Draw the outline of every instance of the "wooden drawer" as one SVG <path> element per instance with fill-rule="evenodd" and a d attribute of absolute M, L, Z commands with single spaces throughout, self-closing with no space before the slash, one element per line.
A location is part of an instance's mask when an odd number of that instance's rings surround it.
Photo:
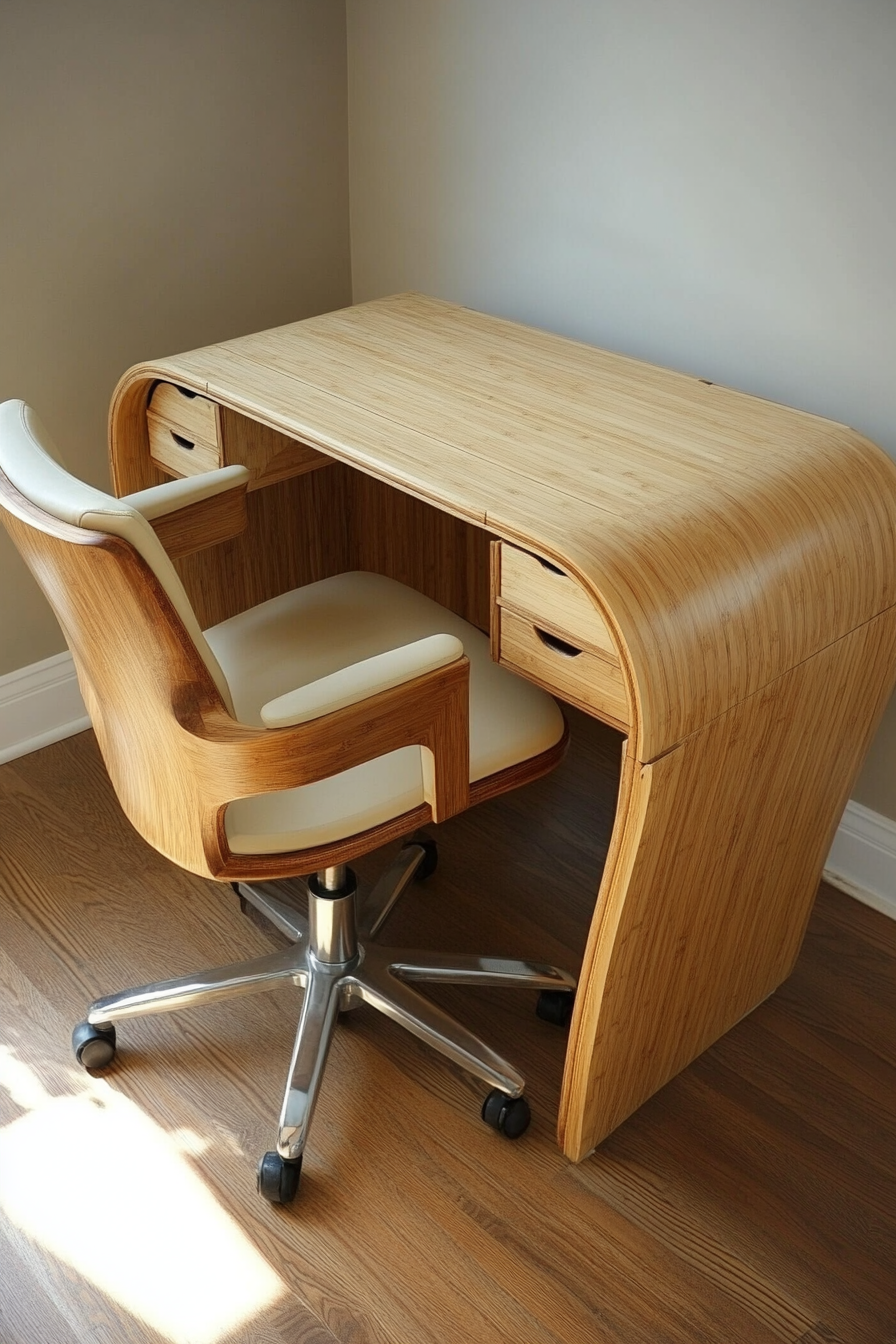
<path fill-rule="evenodd" d="M 148 414 L 178 427 L 184 436 L 194 442 L 198 440 L 207 445 L 220 445 L 219 408 L 214 402 L 198 394 L 187 391 L 169 383 L 159 382 L 153 390 L 148 409 Z"/>
<path fill-rule="evenodd" d="M 177 476 L 188 476 L 213 470 L 223 465 L 219 407 L 207 398 L 183 390 L 172 384 L 160 382 L 153 391 L 147 412 L 150 454 L 155 464 L 168 473 Z"/>
<path fill-rule="evenodd" d="M 575 645 L 507 608 L 498 608 L 497 661 L 563 699 L 625 731 L 629 723 L 627 695 L 618 660 Z"/>
<path fill-rule="evenodd" d="M 535 622 L 546 621 L 552 629 L 569 636 L 569 641 L 578 646 L 601 651 L 616 659 L 616 648 L 609 630 L 587 593 L 576 581 L 534 555 L 501 541 L 496 559 L 498 567 L 497 603 L 532 617 Z"/>
<path fill-rule="evenodd" d="M 245 465 L 250 472 L 249 489 L 257 489 L 330 464 L 332 460 L 310 447 L 198 394 L 188 392 L 172 384 L 159 382 L 153 391 L 147 412 L 151 456 L 155 464 L 167 473 L 177 476 L 187 476 L 234 464 Z"/>
<path fill-rule="evenodd" d="M 216 442 L 206 442 L 188 432 L 186 428 L 148 412 L 147 417 L 151 458 L 156 465 L 169 474 L 182 477 L 214 470 L 223 465 L 220 445 Z"/>

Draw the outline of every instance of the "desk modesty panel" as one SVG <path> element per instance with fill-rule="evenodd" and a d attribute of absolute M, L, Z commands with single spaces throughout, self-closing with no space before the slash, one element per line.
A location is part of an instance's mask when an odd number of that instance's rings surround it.
<path fill-rule="evenodd" d="M 568 1052 L 559 1128 L 563 1150 L 579 1159 L 654 1091 L 782 982 L 796 958 L 827 850 L 896 671 L 896 467 L 856 432 L 815 416 L 413 293 L 376 301 L 130 369 L 118 384 L 111 410 L 112 471 L 118 493 L 236 460 L 250 467 L 249 528 L 241 542 L 181 562 L 190 593 L 220 620 L 226 609 L 342 568 L 376 568 L 422 588 L 491 631 L 493 656 L 626 734 L 617 818 L 585 957 Z"/>

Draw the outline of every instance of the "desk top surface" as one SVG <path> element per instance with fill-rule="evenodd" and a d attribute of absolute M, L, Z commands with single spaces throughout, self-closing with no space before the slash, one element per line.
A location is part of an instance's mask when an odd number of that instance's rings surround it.
<path fill-rule="evenodd" d="M 896 601 L 896 468 L 880 450 L 844 426 L 706 382 L 416 294 L 391 297 L 133 368 L 121 379 L 112 407 L 112 457 L 125 457 L 126 412 L 157 378 L 168 378 L 543 555 L 574 575 L 588 588 L 616 637 L 633 707 L 633 737 L 639 757 L 648 761 Z"/>

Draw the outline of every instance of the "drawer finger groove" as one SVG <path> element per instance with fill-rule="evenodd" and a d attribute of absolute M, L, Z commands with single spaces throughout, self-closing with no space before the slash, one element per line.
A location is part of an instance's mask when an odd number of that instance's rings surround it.
<path fill-rule="evenodd" d="M 534 624 L 533 629 L 539 640 L 548 648 L 564 657 L 571 658 L 578 657 L 584 650 Z"/>
<path fill-rule="evenodd" d="M 559 697 L 627 732 L 630 720 L 626 688 L 619 662 L 590 649 L 581 649 L 510 609 L 498 607 L 496 613 L 498 629 L 497 662 L 534 682 Z"/>

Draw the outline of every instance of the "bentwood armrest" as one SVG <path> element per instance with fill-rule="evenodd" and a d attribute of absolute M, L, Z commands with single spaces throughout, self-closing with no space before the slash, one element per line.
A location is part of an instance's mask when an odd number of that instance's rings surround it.
<path fill-rule="evenodd" d="M 309 722 L 274 729 L 250 727 L 236 722 L 222 710 L 208 708 L 181 725 L 190 733 L 191 748 L 202 784 L 202 807 L 215 814 L 235 799 L 302 786 L 353 767 L 402 747 L 417 744 L 424 746 L 424 793 L 436 823 L 463 811 L 469 800 L 469 660 L 463 655 L 448 665 Z"/>
<path fill-rule="evenodd" d="M 123 497 L 123 502 L 138 510 L 150 523 L 171 559 L 177 559 L 241 534 L 247 523 L 246 496 L 250 472 L 242 465 L 232 465 L 191 477 L 177 478 Z"/>
<path fill-rule="evenodd" d="M 454 636 L 443 633 L 429 636 L 365 659 L 288 692 L 265 704 L 260 711 L 262 719 L 267 728 L 285 727 L 313 721 L 338 710 L 368 700 L 382 691 L 408 683 L 459 659 L 464 653 L 463 643 Z"/>

